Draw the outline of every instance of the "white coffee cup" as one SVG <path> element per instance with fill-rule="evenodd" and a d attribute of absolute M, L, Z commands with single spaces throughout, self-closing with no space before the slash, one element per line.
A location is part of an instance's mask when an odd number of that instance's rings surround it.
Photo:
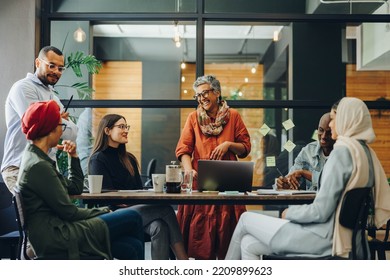
<path fill-rule="evenodd" d="M 163 192 L 164 185 L 166 180 L 166 175 L 164 174 L 152 174 L 152 178 L 153 188 L 156 193 L 160 193 Z"/>
<path fill-rule="evenodd" d="M 103 175 L 88 175 L 88 183 L 89 193 L 93 194 L 100 193 L 101 193 L 102 189 L 102 187 Z"/>

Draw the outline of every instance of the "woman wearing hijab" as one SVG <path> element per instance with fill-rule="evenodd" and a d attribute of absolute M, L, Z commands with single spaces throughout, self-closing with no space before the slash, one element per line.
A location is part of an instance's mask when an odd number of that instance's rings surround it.
<path fill-rule="evenodd" d="M 339 214 L 340 202 L 347 191 L 355 188 L 374 187 L 375 213 L 375 221 L 377 226 L 382 226 L 390 217 L 390 189 L 383 169 L 374 151 L 368 146 L 375 138 L 369 111 L 365 103 L 356 98 L 345 97 L 340 102 L 337 108 L 332 108 L 330 126 L 332 134 L 332 139 L 336 140 L 333 150 L 323 170 L 320 183 L 321 187 L 312 204 L 291 206 L 282 213 L 282 219 L 275 218 L 253 213 L 244 213 L 241 217 L 232 238 L 226 259 L 258 259 L 265 254 L 319 256 L 331 255 L 348 258 L 351 248 L 351 230 L 341 227 L 335 219 Z M 357 248 L 357 253 L 361 252 L 361 248 Z"/>
<path fill-rule="evenodd" d="M 197 190 L 198 159 L 219 160 L 237 160 L 237 157 L 244 158 L 250 153 L 251 147 L 249 134 L 238 112 L 227 105 L 226 101 L 222 100 L 220 82 L 213 76 L 201 76 L 194 82 L 195 98 L 198 103 L 197 110 L 189 115 L 176 148 L 176 156 L 181 162 L 185 170 L 193 173 L 194 180 L 193 188 Z M 177 215 L 183 235 L 185 244 L 188 249 L 188 256 L 197 259 L 224 259 L 230 239 L 239 218 L 245 210 L 245 206 L 211 205 L 179 205 Z"/>
<path fill-rule="evenodd" d="M 89 255 L 100 256 L 106 259 L 144 259 L 144 248 L 142 224 L 142 218 L 133 210 L 123 210 L 110 213 L 109 208 L 93 209 L 84 209 L 76 207 L 71 201 L 69 195 L 80 194 L 83 189 L 83 175 L 76 149 L 76 144 L 68 140 L 63 140 L 61 145 L 57 145 L 66 127 L 60 116 L 60 109 L 57 103 L 52 101 L 32 103 L 22 118 L 22 129 L 30 143 L 25 148 L 19 174 L 18 183 L 24 202 L 26 220 L 29 240 L 37 257 L 42 258 L 60 257 L 66 259 L 80 259 L 80 257 Z M 54 161 L 49 158 L 48 153 L 50 149 L 56 147 L 68 154 L 70 164 L 68 179 L 58 172 Z"/>
<path fill-rule="evenodd" d="M 143 189 L 138 166 L 138 162 L 135 156 L 126 150 L 126 144 L 128 141 L 128 135 L 130 127 L 123 116 L 116 114 L 107 114 L 100 121 L 93 150 L 89 162 L 89 174 L 103 175 L 103 188 L 117 190 L 126 190 Z M 177 259 L 184 260 L 189 258 L 185 251 L 183 241 L 174 210 L 170 205 L 151 205 L 139 204 L 130 207 L 142 216 L 144 232 L 151 237 L 151 256 L 153 260 L 163 260 L 169 259 L 171 247 Z M 110 205 L 112 209 L 127 207 L 129 205 Z"/>

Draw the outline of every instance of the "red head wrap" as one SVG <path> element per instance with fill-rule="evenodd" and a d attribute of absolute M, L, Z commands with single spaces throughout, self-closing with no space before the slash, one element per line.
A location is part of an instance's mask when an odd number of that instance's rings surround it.
<path fill-rule="evenodd" d="M 48 135 L 52 131 L 58 126 L 60 119 L 60 109 L 58 105 L 53 99 L 49 101 L 41 102 L 37 102 L 30 105 L 27 110 L 24 114 L 22 118 L 22 130 L 25 135 L 26 133 L 26 138 L 30 140 L 34 140 L 41 137 Z"/>

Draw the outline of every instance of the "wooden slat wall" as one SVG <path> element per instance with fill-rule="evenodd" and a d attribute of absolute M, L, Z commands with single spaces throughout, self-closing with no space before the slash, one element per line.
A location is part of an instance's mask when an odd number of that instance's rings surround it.
<path fill-rule="evenodd" d="M 103 67 L 98 75 L 94 75 L 93 80 L 93 87 L 95 91 L 93 95 L 93 99 L 142 99 L 142 62 L 104 62 Z M 141 164 L 141 125 L 142 109 L 140 108 L 131 109 L 125 108 L 97 108 L 93 110 L 93 117 L 92 121 L 93 129 L 93 134 L 95 137 L 98 124 L 102 116 L 110 113 L 123 115 L 126 119 L 131 128 L 129 132 L 128 139 L 127 150 L 134 154 Z"/>
<path fill-rule="evenodd" d="M 346 90 L 347 96 L 356 97 L 368 101 L 373 101 L 382 97 L 390 100 L 390 71 L 356 71 L 356 65 L 350 64 L 346 66 L 347 77 L 346 84 Z M 385 170 L 387 177 L 390 177 L 390 157 L 389 153 L 390 149 L 390 110 L 382 110 L 379 114 L 379 110 L 370 110 L 376 137 L 376 141 L 370 145 L 375 151 Z"/>

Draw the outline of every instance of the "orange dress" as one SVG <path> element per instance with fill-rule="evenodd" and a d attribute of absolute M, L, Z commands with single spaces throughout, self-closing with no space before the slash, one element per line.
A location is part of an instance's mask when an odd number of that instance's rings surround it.
<path fill-rule="evenodd" d="M 244 205 L 231 206 L 227 205 L 180 205 L 178 208 L 177 218 L 183 235 L 184 242 L 189 256 L 198 259 L 224 259 L 234 230 L 240 216 L 246 210 Z M 207 136 L 202 133 L 198 124 L 196 111 L 192 112 L 188 117 L 180 138 L 176 148 L 176 156 L 179 160 L 184 153 L 192 156 L 192 165 L 195 170 L 198 170 L 198 159 L 209 159 L 212 151 L 219 145 L 226 141 L 241 143 L 244 145 L 246 152 L 239 157 L 246 157 L 249 153 L 251 149 L 250 138 L 249 134 L 238 112 L 234 109 L 230 109 L 230 119 L 218 136 Z M 236 155 L 229 151 L 224 155 L 223 160 L 237 160 Z M 193 184 L 193 188 L 197 189 L 196 179 Z"/>

